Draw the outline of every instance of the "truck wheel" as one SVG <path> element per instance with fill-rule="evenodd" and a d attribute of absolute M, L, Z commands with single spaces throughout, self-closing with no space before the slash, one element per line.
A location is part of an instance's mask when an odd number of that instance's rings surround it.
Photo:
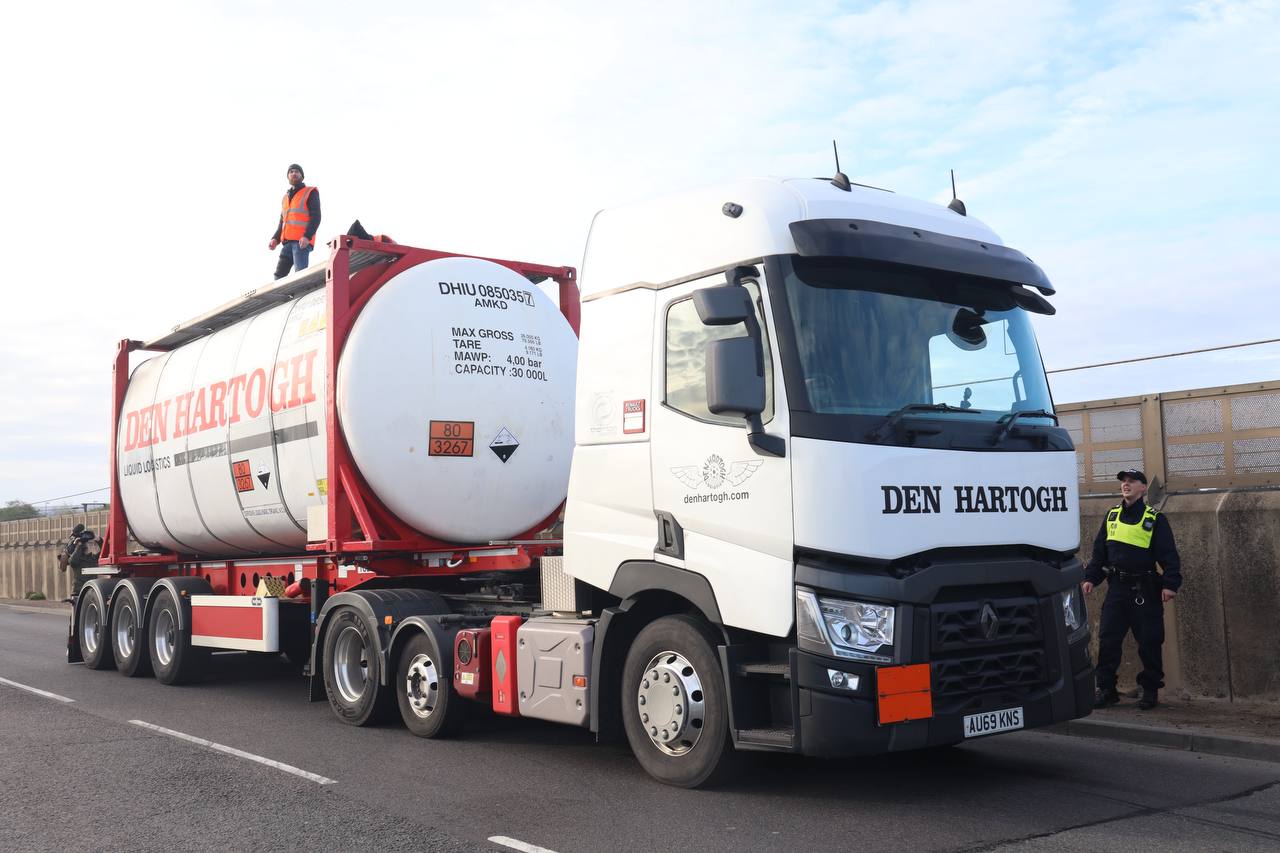
<path fill-rule="evenodd" d="M 149 655 L 149 646 L 137 607 L 132 596 L 126 593 L 121 593 L 113 611 L 111 623 L 112 649 L 117 670 L 126 677 L 146 676 L 151 674 Z"/>
<path fill-rule="evenodd" d="M 111 635 L 104 598 L 97 584 L 86 584 L 77 599 L 79 614 L 78 622 L 80 647 L 85 664 L 89 669 L 102 670 L 111 667 L 114 663 L 111 647 Z"/>
<path fill-rule="evenodd" d="M 375 629 L 356 608 L 344 606 L 335 611 L 325 635 L 323 661 L 324 684 L 331 708 L 340 720 L 351 725 L 363 726 L 384 718 L 390 703 L 389 691 L 381 685 L 380 661 L 375 638 Z"/>
<path fill-rule="evenodd" d="M 728 776 L 732 751 L 729 734 L 726 691 L 712 636 L 704 623 L 690 616 L 667 616 L 645 627 L 634 640 L 625 662 L 622 683 L 623 724 L 632 749 L 643 768 L 657 780 L 676 786 L 690 788 L 714 785 Z"/>
<path fill-rule="evenodd" d="M 418 634 L 406 644 L 397 661 L 395 685 L 400 714 L 406 726 L 414 735 L 425 738 L 444 737 L 455 733 L 462 727 L 466 711 L 465 702 L 455 691 L 433 642 L 426 634 Z"/>
<path fill-rule="evenodd" d="M 188 683 L 202 677 L 210 657 L 210 649 L 192 646 L 189 625 L 186 629 L 180 628 L 179 607 L 171 592 L 162 589 L 152 609 L 147 632 L 150 658 L 156 679 L 167 685 Z"/>

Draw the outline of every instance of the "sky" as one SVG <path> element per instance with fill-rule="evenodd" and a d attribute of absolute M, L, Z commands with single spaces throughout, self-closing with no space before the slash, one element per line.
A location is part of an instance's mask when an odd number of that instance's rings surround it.
<path fill-rule="evenodd" d="M 275 259 L 268 249 L 289 162 L 300 162 L 323 198 L 323 240 L 358 218 L 370 229 L 425 248 L 577 266 L 592 215 L 601 208 L 739 176 L 830 174 L 833 138 L 851 179 L 945 203 L 950 168 L 969 211 L 1039 263 L 1058 287 L 1056 317 L 1034 319 L 1047 369 L 1280 337 L 1280 4 L 1275 0 L 1228 2 L 876 2 L 488 3 L 385 2 L 362 8 L 334 2 L 121 2 L 22 4 L 7 11 L 0 42 L 7 120 L 0 141 L 0 227 L 10 241 L 0 339 L 0 500 L 40 501 L 107 486 L 111 363 L 121 337 L 146 339 L 270 280 Z M 1057 403 L 1280 379 L 1280 343 L 1050 376 Z"/>

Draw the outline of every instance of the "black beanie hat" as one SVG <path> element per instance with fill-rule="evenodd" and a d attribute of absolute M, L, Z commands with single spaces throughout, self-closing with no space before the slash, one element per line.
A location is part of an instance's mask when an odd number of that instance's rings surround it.
<path fill-rule="evenodd" d="M 302 168 L 299 164 L 294 163 L 289 165 L 286 171 L 286 175 L 290 171 L 297 169 L 301 173 L 303 178 L 305 179 L 305 173 Z"/>

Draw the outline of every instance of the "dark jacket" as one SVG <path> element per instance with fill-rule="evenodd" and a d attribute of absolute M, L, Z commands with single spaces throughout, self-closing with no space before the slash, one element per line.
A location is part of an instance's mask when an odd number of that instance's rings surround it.
<path fill-rule="evenodd" d="M 1127 573 L 1138 574 L 1154 572 L 1158 563 L 1161 570 L 1161 587 L 1177 592 L 1181 584 L 1180 559 L 1169 522 L 1164 514 L 1158 514 L 1156 520 L 1150 547 L 1145 549 L 1121 542 L 1107 540 L 1107 522 L 1105 516 L 1094 541 L 1092 556 L 1085 570 L 1086 580 L 1096 585 L 1101 583 L 1106 577 L 1103 567 L 1110 566 Z M 1145 502 L 1139 499 L 1130 506 L 1122 505 L 1120 520 L 1128 525 L 1140 523 L 1146 507 Z"/>
<path fill-rule="evenodd" d="M 321 211 L 319 193 L 318 189 L 314 188 L 307 200 L 307 208 L 309 215 L 309 221 L 304 235 L 314 246 L 314 239 L 321 220 Z M 283 224 L 283 215 L 281 215 L 271 240 L 279 240 L 282 232 Z M 296 187 L 289 187 L 288 196 L 291 201 L 295 194 L 307 185 L 303 183 Z"/>

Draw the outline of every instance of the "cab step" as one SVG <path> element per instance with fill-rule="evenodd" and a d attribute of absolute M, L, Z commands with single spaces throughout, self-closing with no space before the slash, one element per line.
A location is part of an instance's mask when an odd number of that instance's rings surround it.
<path fill-rule="evenodd" d="M 735 740 L 737 748 L 754 751 L 778 751 L 789 752 L 793 750 L 794 742 L 794 732 L 790 729 L 768 728 L 737 730 Z"/>
<path fill-rule="evenodd" d="M 748 662 L 738 664 L 735 670 L 735 675 L 750 677 L 766 677 L 779 678 L 790 681 L 790 665 L 786 662 Z"/>

